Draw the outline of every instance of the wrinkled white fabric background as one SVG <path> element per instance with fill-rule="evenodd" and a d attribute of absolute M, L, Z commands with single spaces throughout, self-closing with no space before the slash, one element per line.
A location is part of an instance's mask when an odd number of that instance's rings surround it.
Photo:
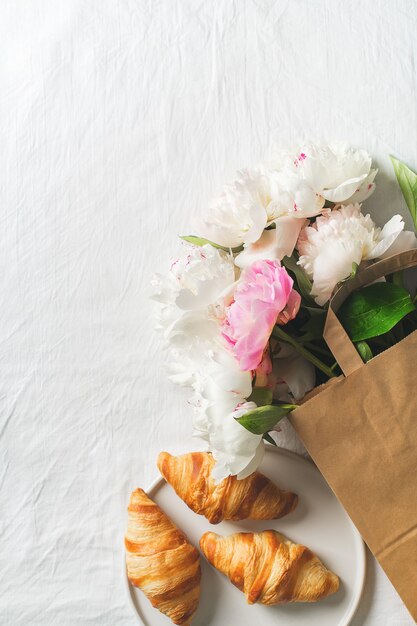
<path fill-rule="evenodd" d="M 152 324 L 149 281 L 155 271 L 165 271 L 177 248 L 177 233 L 189 233 L 191 220 L 239 167 L 257 162 L 273 143 L 296 142 L 298 138 L 345 139 L 372 152 L 380 169 L 377 190 L 368 204 L 376 221 L 384 222 L 395 210 L 407 214 L 387 156 L 391 152 L 417 168 L 416 57 L 417 4 L 411 0 L 376 0 L 369 2 L 334 0 L 215 0 L 3 0 L 0 6 L 0 178 L 1 192 L 0 262 L 2 268 L 0 298 L 0 625 L 134 625 L 123 587 L 121 557 L 128 491 L 156 477 L 155 458 L 159 450 L 186 451 L 195 446 L 185 394 L 166 380 L 163 371 L 164 356 Z M 374 559 L 370 558 L 366 592 L 353 626 L 407 626 L 414 623 Z"/>

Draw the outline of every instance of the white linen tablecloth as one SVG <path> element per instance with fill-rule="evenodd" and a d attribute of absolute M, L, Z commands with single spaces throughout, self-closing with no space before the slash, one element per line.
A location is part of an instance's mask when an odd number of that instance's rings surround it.
<path fill-rule="evenodd" d="M 0 354 L 0 625 L 9 626 L 133 625 L 135 621 L 126 599 L 122 576 L 122 542 L 129 491 L 156 477 L 155 457 L 160 450 L 185 451 L 198 445 L 191 437 L 191 411 L 186 402 L 186 394 L 167 381 L 163 371 L 164 358 L 153 325 L 149 282 L 154 271 L 165 271 L 177 247 L 176 234 L 190 232 L 190 223 L 238 168 L 258 162 L 271 146 L 308 138 L 323 140 L 344 139 L 373 153 L 380 170 L 376 192 L 367 205 L 379 223 L 396 211 L 407 213 L 387 156 L 391 152 L 417 168 L 416 59 L 417 4 L 411 0 L 375 0 L 371 2 L 336 0 L 275 0 L 3 0 L 0 5 L 0 179 L 1 193 L 0 259 L 1 265 Z M 370 556 L 366 590 L 353 626 L 409 626 L 413 621 L 375 560 Z"/>

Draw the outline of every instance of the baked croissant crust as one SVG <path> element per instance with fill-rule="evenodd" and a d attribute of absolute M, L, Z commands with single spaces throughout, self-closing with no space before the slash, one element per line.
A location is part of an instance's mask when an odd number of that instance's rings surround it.
<path fill-rule="evenodd" d="M 151 602 L 153 606 L 166 615 L 177 625 L 189 625 L 196 610 L 199 602 L 201 572 L 198 550 L 188 542 L 186 537 L 165 514 L 145 493 L 142 489 L 136 489 L 131 495 L 128 511 L 128 524 L 125 538 L 126 558 L 128 577 L 132 584 L 140 588 Z"/>
<path fill-rule="evenodd" d="M 249 604 L 259 603 L 270 605 L 294 602 L 314 602 L 336 592 L 339 586 L 339 579 L 335 574 L 325 568 L 317 556 L 305 546 L 294 543 L 276 531 L 269 530 L 259 533 L 238 533 L 224 538 L 212 532 L 205 533 L 200 539 L 200 547 L 208 560 L 214 567 L 227 576 L 236 587 L 243 591 Z"/>
<path fill-rule="evenodd" d="M 206 517 L 213 525 L 225 520 L 232 520 L 236 521 L 245 519 L 260 520 L 267 520 L 279 518 L 291 512 L 297 506 L 298 498 L 296 494 L 282 490 L 261 473 L 255 472 L 246 478 L 239 481 L 235 476 L 229 476 L 217 485 L 211 475 L 215 462 L 213 456 L 206 452 L 195 452 L 176 457 L 164 452 L 160 452 L 157 463 L 159 470 L 167 482 L 171 484 L 177 494 L 193 511 Z"/>

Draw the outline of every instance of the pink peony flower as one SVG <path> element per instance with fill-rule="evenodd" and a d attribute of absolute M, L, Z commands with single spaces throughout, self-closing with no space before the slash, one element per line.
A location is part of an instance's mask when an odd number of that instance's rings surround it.
<path fill-rule="evenodd" d="M 297 291 L 293 290 L 290 293 L 287 303 L 283 310 L 278 314 L 277 321 L 278 324 L 283 325 L 287 323 L 291 320 L 295 318 L 299 310 L 301 302 L 301 296 Z"/>
<path fill-rule="evenodd" d="M 262 361 L 263 354 L 274 326 L 277 322 L 283 324 L 294 318 L 298 311 L 300 304 L 300 296 L 292 290 L 293 282 L 284 267 L 280 265 L 278 261 L 262 260 L 254 263 L 248 268 L 243 271 L 234 296 L 234 300 L 226 310 L 226 318 L 222 325 L 222 334 L 230 345 L 242 371 L 255 370 Z"/>

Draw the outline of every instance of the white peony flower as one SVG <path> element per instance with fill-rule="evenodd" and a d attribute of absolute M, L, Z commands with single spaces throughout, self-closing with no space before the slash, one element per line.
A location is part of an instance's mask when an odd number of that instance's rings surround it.
<path fill-rule="evenodd" d="M 275 400 L 288 403 L 297 402 L 303 398 L 316 384 L 315 367 L 297 352 L 291 345 L 272 340 L 272 349 L 274 353 L 272 371 L 268 378 L 269 384 L 273 390 L 273 396 Z M 279 446 L 286 448 L 294 449 L 297 453 L 306 455 L 307 451 L 286 417 L 279 421 L 274 430 L 273 437 Z"/>
<path fill-rule="evenodd" d="M 236 363 L 226 361 L 231 357 L 229 353 L 223 358 L 211 363 L 206 363 L 193 402 L 195 410 L 194 426 L 196 434 L 205 439 L 216 460 L 216 464 L 213 475 L 218 482 L 229 475 L 235 475 L 243 479 L 257 469 L 262 458 L 264 450 L 264 443 L 261 435 L 253 435 L 235 420 L 249 410 L 256 408 L 255 403 L 246 401 L 252 390 L 252 378 L 248 372 L 242 372 L 236 369 Z M 301 399 L 315 385 L 315 371 L 313 365 L 300 356 L 291 346 L 279 343 L 279 351 L 273 361 L 273 371 L 268 377 L 268 385 L 274 388 L 274 397 L 279 400 L 290 402 Z"/>
<path fill-rule="evenodd" d="M 205 219 L 197 224 L 197 232 L 202 236 L 222 246 L 234 248 L 244 245 L 246 250 L 238 258 L 239 267 L 246 267 L 260 256 L 265 246 L 270 259 L 275 259 L 284 253 L 281 241 L 285 241 L 286 254 L 291 254 L 295 243 L 293 234 L 299 226 L 296 221 L 321 214 L 326 199 L 335 203 L 361 202 L 370 195 L 375 187 L 374 180 L 377 170 L 371 168 L 371 158 L 366 151 L 353 149 L 344 144 L 333 144 L 326 146 L 308 145 L 292 154 L 288 152 L 280 152 L 254 168 L 239 171 L 235 182 L 225 186 L 222 194 L 211 206 Z M 290 222 L 280 226 L 281 218 L 292 218 L 291 232 L 280 237 L 280 231 L 289 229 Z M 263 234 L 265 228 L 275 223 L 277 241 L 270 235 Z M 262 236 L 263 241 L 257 245 Z"/>
<path fill-rule="evenodd" d="M 300 148 L 294 153 L 280 152 L 272 156 L 268 162 L 269 167 L 290 168 L 296 169 L 299 175 L 318 196 L 334 203 L 342 203 L 346 204 L 364 201 L 374 190 L 375 186 L 374 179 L 377 173 L 377 169 L 371 169 L 372 161 L 370 155 L 364 150 L 357 150 L 344 143 L 336 143 L 323 146 L 317 146 L 310 144 Z"/>
<path fill-rule="evenodd" d="M 158 276 L 153 280 L 158 292 L 154 297 L 160 304 L 158 321 L 166 342 L 167 367 L 172 381 L 195 390 L 191 400 L 195 413 L 194 426 L 199 435 L 206 439 L 218 462 L 216 466 L 216 476 L 223 477 L 232 473 L 240 475 L 250 463 L 257 462 L 260 454 L 259 437 L 251 434 L 231 417 L 236 406 L 246 402 L 252 391 L 252 377 L 250 372 L 242 372 L 235 357 L 227 348 L 221 335 L 219 322 L 228 303 L 235 280 L 235 268 L 231 256 L 208 245 L 201 248 L 184 245 L 179 259 L 173 263 L 167 276 Z"/>
<path fill-rule="evenodd" d="M 203 246 L 195 246 L 184 242 L 181 247 L 181 254 L 171 265 L 169 273 L 165 275 L 157 274 L 152 281 L 158 292 L 153 298 L 163 305 L 170 305 L 175 304 L 180 310 L 194 310 L 203 309 L 215 302 L 222 297 L 223 292 L 235 281 L 234 264 L 232 256 L 207 244 Z"/>
<path fill-rule="evenodd" d="M 377 170 L 371 168 L 371 158 L 366 151 L 353 149 L 344 144 L 333 144 L 328 146 L 320 146 L 308 145 L 293 154 L 289 152 L 279 152 L 253 170 L 247 172 L 251 177 L 251 184 L 258 192 L 257 200 L 260 205 L 258 209 L 266 219 L 265 227 L 274 223 L 276 227 L 275 231 L 265 231 L 256 239 L 240 239 L 244 244 L 244 251 L 236 258 L 236 264 L 243 269 L 258 259 L 281 260 L 284 256 L 292 254 L 299 233 L 304 224 L 299 221 L 320 214 L 326 200 L 336 203 L 346 203 L 363 201 L 372 193 L 375 187 L 374 180 Z"/>
<path fill-rule="evenodd" d="M 214 342 L 211 350 L 200 354 L 200 360 L 194 360 L 193 385 L 195 392 L 191 400 L 194 410 L 194 427 L 196 435 L 206 440 L 216 460 L 216 464 L 213 475 L 218 482 L 229 475 L 237 475 L 242 478 L 252 473 L 259 463 L 263 449 L 262 437 L 251 433 L 238 423 L 235 418 L 240 416 L 243 411 L 257 406 L 246 401 L 252 392 L 252 376 L 250 372 L 241 371 L 236 360 L 231 353 L 218 342 Z"/>
<path fill-rule="evenodd" d="M 307 181 L 303 180 L 295 169 L 280 171 L 269 170 L 262 166 L 256 168 L 244 170 L 238 173 L 238 178 L 231 184 L 226 186 L 223 193 L 210 208 L 209 212 L 205 219 L 197 225 L 198 234 L 220 245 L 231 248 L 238 247 L 242 245 L 249 246 L 259 240 L 265 228 L 281 218 L 287 216 L 304 219 L 319 214 L 324 203 L 324 199 L 319 198 L 311 188 Z"/>
<path fill-rule="evenodd" d="M 382 230 L 376 226 L 369 215 L 362 215 L 359 204 L 342 207 L 318 218 L 313 226 L 308 226 L 301 231 L 298 243 L 298 248 L 300 255 L 299 263 L 306 271 L 313 282 L 312 294 L 319 305 L 325 304 L 330 298 L 337 283 L 349 277 L 352 271 L 353 263 L 360 264 L 362 260 L 368 260 L 382 257 L 398 251 L 416 247 L 416 238 L 407 233 L 402 233 L 405 223 L 400 215 L 393 216 L 385 225 Z"/>
<path fill-rule="evenodd" d="M 235 420 L 249 410 L 256 408 L 256 404 L 243 400 L 239 403 L 225 395 L 208 405 L 203 401 L 199 417 L 195 422 L 196 434 L 207 440 L 216 462 L 212 475 L 218 483 L 229 475 L 236 475 L 240 479 L 247 477 L 257 468 L 263 456 L 264 446 L 262 436 L 253 434 Z"/>
<path fill-rule="evenodd" d="M 235 278 L 235 268 L 232 256 L 209 245 L 200 247 L 183 243 L 180 257 L 172 263 L 170 270 L 166 275 L 155 275 L 152 283 L 156 288 L 156 293 L 152 298 L 161 304 L 157 316 L 158 325 L 164 332 L 164 337 L 167 341 L 180 330 L 187 333 L 186 325 L 195 325 L 194 332 L 198 335 L 198 320 L 215 320 L 223 316 L 224 308 L 229 302 Z"/>
<path fill-rule="evenodd" d="M 157 275 L 152 279 L 157 292 L 153 297 L 159 304 L 157 315 L 158 328 L 162 331 L 165 345 L 167 369 L 171 380 L 178 384 L 195 389 L 200 379 L 200 373 L 205 371 L 208 361 L 224 358 L 225 347 L 220 331 L 219 321 L 223 319 L 225 307 L 229 304 L 235 281 L 235 269 L 232 256 L 209 245 L 198 247 L 183 243 L 180 257 L 172 263 L 170 271 L 165 276 Z M 235 361 L 232 355 L 227 353 L 229 357 L 228 365 L 225 369 L 227 379 Z"/>
<path fill-rule="evenodd" d="M 224 341 L 221 336 L 218 323 L 214 320 L 205 318 L 203 312 L 194 312 L 183 315 L 170 325 L 165 348 L 166 352 L 166 368 L 170 378 L 173 382 L 182 386 L 195 388 L 200 378 L 200 372 L 204 372 L 208 361 L 215 358 L 218 350 L 224 351 Z"/>
<path fill-rule="evenodd" d="M 194 421 L 195 434 L 206 440 L 217 462 L 214 474 L 215 478 L 219 481 L 231 474 L 243 478 L 248 467 L 252 467 L 254 460 L 259 458 L 260 437 L 249 432 L 233 418 L 241 415 L 235 413 L 236 407 L 240 409 L 247 404 L 246 400 L 252 392 L 252 376 L 250 372 L 241 371 L 235 358 L 224 346 L 216 345 L 210 354 L 203 355 L 196 372 L 194 385 L 195 393 L 192 399 L 195 414 Z M 251 403 L 251 409 L 256 406 Z"/>
<path fill-rule="evenodd" d="M 212 473 L 214 480 L 219 482 L 230 475 L 236 475 L 238 479 L 244 479 L 257 469 L 263 457 L 264 451 L 264 443 L 261 435 L 256 435 L 250 432 L 235 420 L 257 406 L 252 402 L 247 402 L 238 406 L 230 413 L 224 417 L 213 421 L 214 428 L 211 434 L 210 444 L 216 463 Z"/>
<path fill-rule="evenodd" d="M 231 248 L 238 247 L 246 242 L 250 243 L 258 240 L 268 221 L 266 208 L 267 202 L 264 193 L 262 182 L 257 173 L 250 170 L 246 170 L 238 173 L 236 180 L 224 186 L 222 194 L 210 205 L 208 214 L 203 220 L 197 223 L 197 232 L 202 236 L 220 245 Z"/>

